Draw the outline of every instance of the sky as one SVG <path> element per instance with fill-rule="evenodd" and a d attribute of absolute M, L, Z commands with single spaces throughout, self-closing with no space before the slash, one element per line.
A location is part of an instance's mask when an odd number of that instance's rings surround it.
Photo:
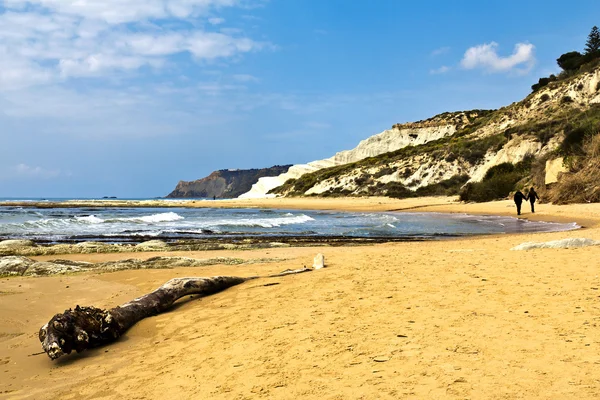
<path fill-rule="evenodd" d="M 567 51 L 582 51 L 591 26 L 600 25 L 600 3 L 596 0 L 560 1 L 525 1 L 277 0 L 0 0 L 0 197 L 157 197 L 167 195 L 180 180 L 197 180 L 219 169 L 247 169 L 308 162 L 328 157 L 398 123 L 421 120 L 446 111 L 502 107 L 525 97 L 540 77 L 559 72 L 555 59 Z"/>

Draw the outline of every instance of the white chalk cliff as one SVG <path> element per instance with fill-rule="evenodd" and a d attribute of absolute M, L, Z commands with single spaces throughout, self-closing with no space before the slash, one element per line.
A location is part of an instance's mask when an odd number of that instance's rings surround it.
<path fill-rule="evenodd" d="M 392 128 L 370 137 L 360 142 L 356 148 L 339 152 L 329 158 L 292 166 L 287 172 L 278 176 L 260 178 L 247 193 L 242 194 L 239 198 L 254 198 L 275 197 L 268 194 L 269 191 L 281 185 L 290 179 L 296 179 L 303 175 L 320 169 L 354 162 L 366 158 L 398 150 L 405 147 L 424 144 L 454 134 L 457 128 L 455 124 L 448 124 L 436 125 L 430 121 L 415 123 L 400 125 L 396 125 Z M 456 123 L 462 122 L 462 118 L 455 118 Z"/>
<path fill-rule="evenodd" d="M 332 158 L 309 164 L 302 169 L 298 166 L 292 167 L 289 173 L 273 178 L 267 190 L 280 185 L 290 178 L 297 178 L 307 172 L 313 172 L 326 166 L 349 164 L 331 173 L 302 178 L 296 184 L 286 185 L 278 190 L 278 195 L 385 195 L 395 188 L 394 182 L 411 191 L 457 177 L 467 177 L 468 182 L 480 182 L 490 168 L 501 163 L 518 163 L 528 156 L 556 158 L 553 154 L 561 145 L 565 136 L 565 130 L 578 124 L 586 125 L 599 110 L 600 98 L 600 66 L 592 70 L 548 85 L 532 93 L 523 100 L 497 110 L 478 110 L 442 114 L 425 121 L 400 125 L 364 141 L 354 150 L 339 153 Z M 419 147 L 412 151 L 405 151 L 375 158 L 371 161 L 350 164 L 365 158 L 411 146 L 416 146 L 446 138 L 438 143 Z M 556 180 L 558 169 L 550 179 Z"/>
<path fill-rule="evenodd" d="M 423 121 L 395 125 L 390 129 L 361 141 L 356 148 L 338 153 L 329 158 L 292 166 L 287 172 L 277 176 L 260 178 L 241 198 L 256 198 L 280 196 L 317 195 L 331 196 L 342 195 L 387 195 L 402 188 L 413 191 L 448 180 L 460 179 L 464 182 L 476 182 L 482 180 L 490 168 L 501 163 L 518 163 L 531 156 L 552 158 L 570 129 L 591 119 L 588 113 L 600 112 L 600 66 L 549 84 L 532 93 L 522 100 L 496 110 L 476 110 L 461 112 L 444 113 Z M 335 166 L 340 166 L 332 171 L 317 171 Z M 276 194 L 268 194 L 271 190 L 279 187 Z M 297 180 L 285 185 L 291 179 Z"/>

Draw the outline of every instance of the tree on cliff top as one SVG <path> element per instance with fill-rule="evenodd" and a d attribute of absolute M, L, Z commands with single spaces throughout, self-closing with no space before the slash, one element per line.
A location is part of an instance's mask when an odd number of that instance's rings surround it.
<path fill-rule="evenodd" d="M 576 51 L 572 51 L 561 55 L 557 60 L 559 67 L 565 71 L 573 71 L 578 69 L 583 63 L 584 58 L 582 54 Z"/>
<path fill-rule="evenodd" d="M 597 26 L 593 26 L 586 42 L 585 53 L 587 55 L 600 55 L 600 31 Z"/>

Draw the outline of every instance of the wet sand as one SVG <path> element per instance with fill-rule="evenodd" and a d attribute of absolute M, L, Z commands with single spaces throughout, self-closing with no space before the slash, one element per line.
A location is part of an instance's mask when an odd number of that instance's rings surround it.
<path fill-rule="evenodd" d="M 600 246 L 577 249 L 545 249 L 520 252 L 508 250 L 520 243 L 578 237 L 600 240 L 600 204 L 557 206 L 540 204 L 535 215 L 524 213 L 523 218 L 579 223 L 587 228 L 568 232 L 487 236 L 428 242 L 379 244 L 366 246 L 279 248 L 238 251 L 221 250 L 200 252 L 66 255 L 59 258 L 95 261 L 174 255 L 192 257 L 285 258 L 278 263 L 83 274 L 36 278 L 0 279 L 0 397 L 13 399 L 102 399 L 125 398 L 148 399 L 324 399 L 475 398 L 500 399 L 595 398 L 600 391 L 600 277 Z M 324 253 L 327 268 L 302 275 L 252 281 L 213 296 L 185 301 L 169 312 L 137 323 L 117 344 L 52 361 L 44 355 L 30 355 L 41 351 L 36 331 L 54 314 L 77 304 L 111 307 L 150 291 L 173 277 L 268 274 L 310 265 L 317 252 Z M 474 214 L 515 215 L 511 201 L 464 205 L 445 198 L 397 200 L 381 198 L 357 199 L 284 199 L 218 202 L 222 206 L 388 211 L 463 212 Z"/>

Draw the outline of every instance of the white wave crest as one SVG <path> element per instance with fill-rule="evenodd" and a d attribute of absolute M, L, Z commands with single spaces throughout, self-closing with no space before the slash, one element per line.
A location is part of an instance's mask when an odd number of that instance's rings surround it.
<path fill-rule="evenodd" d="M 174 212 L 168 212 L 166 213 L 162 213 L 139 217 L 129 218 L 125 219 L 125 221 L 141 222 L 146 223 L 152 223 L 169 222 L 181 220 L 185 218 Z"/>
<path fill-rule="evenodd" d="M 256 227 L 269 228 L 278 227 L 283 225 L 300 224 L 315 220 L 312 217 L 302 214 L 301 215 L 289 217 L 269 218 L 246 219 L 232 220 L 226 220 L 216 221 L 210 225 L 217 226 L 243 226 Z"/>
<path fill-rule="evenodd" d="M 78 217 L 76 216 L 75 218 L 77 221 L 92 224 L 100 224 L 105 222 L 106 221 L 93 215 L 89 215 L 89 216 L 82 217 Z"/>

